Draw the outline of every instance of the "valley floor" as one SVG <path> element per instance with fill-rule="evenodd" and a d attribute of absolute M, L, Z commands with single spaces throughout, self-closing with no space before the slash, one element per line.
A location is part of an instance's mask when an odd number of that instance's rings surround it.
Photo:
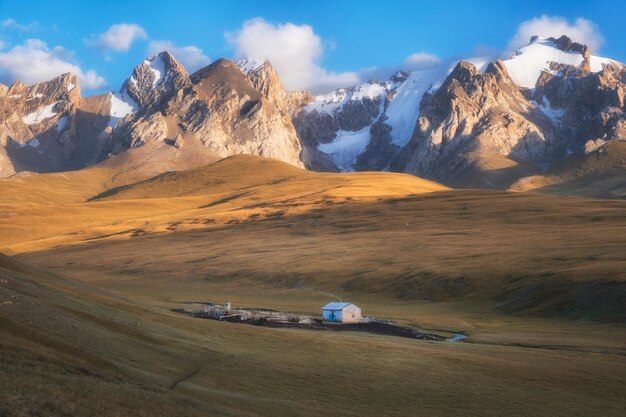
<path fill-rule="evenodd" d="M 262 304 L 313 312 L 325 298 L 311 291 L 278 289 L 196 282 L 173 285 L 165 279 L 145 277 L 110 277 L 108 286 L 85 284 L 52 276 L 38 279 L 36 284 L 8 277 L 9 285 L 0 286 L 2 299 L 11 299 L 14 304 L 1 306 L 2 415 L 27 415 L 34 410 L 43 415 L 300 415 L 345 415 L 530 416 L 621 416 L 626 408 L 626 347 L 622 325 L 507 316 L 466 303 L 431 303 L 385 300 L 372 296 L 358 296 L 359 304 L 369 313 L 382 315 L 427 329 L 462 331 L 470 335 L 466 343 L 432 342 L 357 333 L 330 333 L 291 329 L 274 329 L 195 319 L 170 312 L 176 301 L 191 297 L 230 300 L 237 305 Z"/>

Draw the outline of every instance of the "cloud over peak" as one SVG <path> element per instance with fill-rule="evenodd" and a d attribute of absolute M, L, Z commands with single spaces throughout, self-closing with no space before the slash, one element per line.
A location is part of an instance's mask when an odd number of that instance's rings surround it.
<path fill-rule="evenodd" d="M 587 45 L 592 52 L 599 50 L 599 49 L 605 41 L 597 25 L 591 21 L 581 17 L 577 18 L 572 24 L 565 17 L 543 15 L 523 22 L 518 26 L 517 31 L 513 37 L 509 42 L 508 47 L 512 49 L 518 48 L 529 43 L 531 37 L 535 35 L 543 37 L 554 37 L 558 38 L 562 35 L 566 35 L 574 41 Z"/>
<path fill-rule="evenodd" d="M 418 52 L 410 55 L 406 58 L 404 62 L 403 69 L 411 71 L 423 70 L 430 69 L 435 67 L 441 63 L 441 61 L 439 57 L 433 54 L 425 52 Z"/>
<path fill-rule="evenodd" d="M 331 72 L 321 66 L 320 61 L 324 51 L 324 46 L 321 39 L 309 25 L 296 25 L 292 23 L 271 24 L 260 17 L 245 21 L 239 31 L 226 33 L 225 36 L 230 46 L 234 48 L 236 58 L 248 56 L 270 61 L 280 76 L 283 83 L 287 89 L 294 90 L 307 89 L 315 92 L 326 91 L 345 86 L 357 84 L 360 80 L 359 74 L 355 72 Z"/>

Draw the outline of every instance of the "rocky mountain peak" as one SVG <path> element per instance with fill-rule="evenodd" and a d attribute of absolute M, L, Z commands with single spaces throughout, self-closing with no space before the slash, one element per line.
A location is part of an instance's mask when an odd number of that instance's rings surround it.
<path fill-rule="evenodd" d="M 557 38 L 551 37 L 547 39 L 553 42 L 559 50 L 566 52 L 572 51 L 577 52 L 583 54 L 588 50 L 587 46 L 573 41 L 566 35 L 562 35 L 561 37 Z"/>
<path fill-rule="evenodd" d="M 261 93 L 266 100 L 278 108 L 285 115 L 292 115 L 296 113 L 300 107 L 312 99 L 311 95 L 306 92 L 290 92 L 285 90 L 280 79 L 279 75 L 270 62 L 252 58 L 245 58 L 240 60 L 236 63 L 240 69 L 244 72 L 255 89 Z"/>
<path fill-rule="evenodd" d="M 270 100 L 252 84 L 251 80 L 236 63 L 226 59 L 220 59 L 188 76 L 182 72 L 168 80 L 168 57 L 157 57 L 138 66 L 133 76 L 137 85 L 147 84 L 145 90 L 147 99 L 139 111 L 130 113 L 119 119 L 109 139 L 104 142 L 103 154 L 116 154 L 133 148 L 146 147 L 150 149 L 168 147 L 176 149 L 175 153 L 212 155 L 214 159 L 242 153 L 276 158 L 302 167 L 300 156 L 302 150 L 289 116 L 281 112 L 276 103 Z M 153 61 L 162 60 L 165 74 L 161 85 L 149 73 L 160 70 Z M 119 100 L 125 100 L 124 89 Z M 156 91 L 156 98 L 149 95 Z M 134 82 L 129 80 L 127 85 Z"/>
<path fill-rule="evenodd" d="M 8 96 L 14 98 L 22 98 L 28 101 L 45 102 L 60 100 L 65 100 L 74 101 L 80 98 L 80 88 L 76 75 L 69 73 L 65 73 L 48 81 L 42 82 L 27 86 L 19 80 L 13 83 L 7 91 Z"/>
<path fill-rule="evenodd" d="M 447 80 L 456 80 L 462 83 L 468 82 L 475 76 L 480 74 L 480 72 L 475 65 L 469 62 L 465 61 L 459 61 L 449 76 Z"/>
<path fill-rule="evenodd" d="M 405 81 L 410 76 L 409 72 L 401 70 L 399 70 L 393 74 L 390 78 L 390 81 L 394 83 L 401 83 Z"/>
<path fill-rule="evenodd" d="M 25 88 L 26 86 L 21 80 L 17 80 L 13 82 L 9 88 L 8 93 L 10 95 L 14 94 L 17 91 L 19 91 Z"/>
<path fill-rule="evenodd" d="M 261 96 L 260 92 L 254 88 L 247 76 L 243 73 L 238 65 L 232 61 L 222 58 L 199 70 L 192 74 L 190 78 L 200 96 L 204 98 L 208 98 L 217 94 L 223 96 L 229 92 L 233 92 L 240 97 L 247 97 L 252 100 L 259 100 Z"/>
<path fill-rule="evenodd" d="M 583 63 L 579 66 L 583 71 L 590 72 L 591 70 L 591 64 L 590 59 L 591 55 L 587 46 L 573 41 L 565 35 L 563 35 L 557 39 L 552 37 L 547 39 L 553 42 L 558 49 L 565 52 L 576 52 L 580 53 L 583 57 Z"/>
<path fill-rule="evenodd" d="M 168 97 L 187 83 L 189 78 L 186 70 L 169 52 L 165 51 L 148 58 L 134 68 L 132 75 L 127 79 L 122 88 L 122 92 L 129 95 L 139 106 L 148 106 L 157 104 Z"/>
<path fill-rule="evenodd" d="M 257 71 L 263 67 L 266 63 L 269 64 L 269 61 L 257 58 L 251 57 L 244 57 L 235 62 L 244 73 L 249 74 Z"/>
<path fill-rule="evenodd" d="M 27 86 L 21 82 L 15 82 L 0 98 L 0 112 L 3 122 L 0 126 L 0 175 L 9 175 L 17 171 L 13 159 L 20 159 L 34 165 L 47 168 L 60 166 L 62 158 L 70 153 L 72 149 L 71 145 L 67 140 L 66 133 L 70 125 L 70 121 L 81 102 L 80 89 L 76 75 L 66 73 L 48 81 Z M 17 169 L 22 169 L 23 165 L 17 164 Z"/>
<path fill-rule="evenodd" d="M 225 70 L 229 70 L 241 72 L 241 70 L 237 64 L 233 61 L 225 58 L 220 58 L 215 61 L 207 66 L 197 71 L 196 73 L 192 74 L 192 78 L 197 78 L 201 74 L 206 73 L 210 70 L 213 71 L 217 71 L 218 69 Z"/>
<path fill-rule="evenodd" d="M 284 89 L 278 73 L 270 61 L 249 57 L 239 59 L 236 63 L 252 84 L 269 102 L 278 107 L 281 112 L 285 115 L 293 116 L 297 114 L 302 107 L 311 102 L 315 98 L 312 94 L 306 91 L 288 91 Z"/>

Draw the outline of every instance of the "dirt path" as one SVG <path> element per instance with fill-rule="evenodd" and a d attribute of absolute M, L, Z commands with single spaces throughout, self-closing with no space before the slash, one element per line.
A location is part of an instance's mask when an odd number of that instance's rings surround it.
<path fill-rule="evenodd" d="M 197 367 L 191 372 L 183 377 L 176 380 L 170 385 L 169 389 L 172 390 L 176 389 L 176 388 L 180 383 L 185 382 L 185 381 L 190 379 L 199 373 L 206 364 L 205 362 Z"/>

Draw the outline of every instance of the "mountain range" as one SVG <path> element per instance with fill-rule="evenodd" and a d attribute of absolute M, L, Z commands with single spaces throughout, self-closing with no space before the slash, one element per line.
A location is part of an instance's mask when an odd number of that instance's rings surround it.
<path fill-rule="evenodd" d="M 234 63 L 223 58 L 191 74 L 168 52 L 160 52 L 137 65 L 119 91 L 83 97 L 76 77 L 69 73 L 29 87 L 18 81 L 10 86 L 0 85 L 0 176 L 6 177 L 26 172 L 52 172 L 78 170 L 116 157 L 149 174 L 191 168 L 235 154 L 249 154 L 272 158 L 315 171 L 391 171 L 408 173 L 454 187 L 532 190 L 617 198 L 626 196 L 626 119 L 625 115 L 626 65 L 613 60 L 591 55 L 588 48 L 564 36 L 557 38 L 533 37 L 525 47 L 493 57 L 478 57 L 449 61 L 421 71 L 398 71 L 387 80 L 376 80 L 318 95 L 302 91 L 286 91 L 270 62 L 247 57 Z"/>

